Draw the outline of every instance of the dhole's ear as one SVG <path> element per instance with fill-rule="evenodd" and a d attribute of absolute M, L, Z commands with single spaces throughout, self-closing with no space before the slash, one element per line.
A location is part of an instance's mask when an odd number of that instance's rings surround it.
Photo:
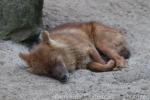
<path fill-rule="evenodd" d="M 45 44 L 50 44 L 50 40 L 49 33 L 48 31 L 44 31 L 42 34 L 42 42 L 47 43 Z"/>
<path fill-rule="evenodd" d="M 29 54 L 27 54 L 19 53 L 19 57 L 26 62 L 29 63 L 30 59 Z"/>
<path fill-rule="evenodd" d="M 42 42 L 50 45 L 53 46 L 59 47 L 64 46 L 63 44 L 56 41 L 50 38 L 49 33 L 48 31 L 44 31 L 42 34 Z"/>

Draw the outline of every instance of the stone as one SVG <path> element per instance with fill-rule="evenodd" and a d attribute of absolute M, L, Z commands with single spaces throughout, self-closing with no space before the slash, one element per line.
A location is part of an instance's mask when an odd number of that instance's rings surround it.
<path fill-rule="evenodd" d="M 39 26 L 40 25 L 42 21 L 41 22 L 42 12 L 43 4 L 43 0 L 0 0 L 0 38 L 7 39 L 12 39 L 16 41 L 21 41 L 25 40 L 30 37 L 36 34 L 37 31 L 36 31 Z"/>

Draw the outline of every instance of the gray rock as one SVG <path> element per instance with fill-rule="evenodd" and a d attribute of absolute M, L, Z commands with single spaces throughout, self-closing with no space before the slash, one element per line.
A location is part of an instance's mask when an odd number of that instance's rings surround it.
<path fill-rule="evenodd" d="M 7 38 L 12 38 L 14 40 L 18 41 L 22 41 L 28 38 L 34 34 L 36 34 L 36 29 L 41 22 L 42 12 L 43 4 L 43 0 L 0 0 L 0 38 L 6 38 L 6 36 L 8 36 Z M 31 31 L 28 31 L 29 30 Z"/>

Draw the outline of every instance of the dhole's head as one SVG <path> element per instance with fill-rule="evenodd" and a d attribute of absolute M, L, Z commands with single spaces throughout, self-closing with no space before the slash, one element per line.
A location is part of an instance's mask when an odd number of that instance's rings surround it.
<path fill-rule="evenodd" d="M 20 58 L 24 60 L 28 65 L 28 67 L 27 69 L 29 72 L 41 75 L 45 75 L 50 76 L 60 81 L 65 82 L 68 80 L 69 74 L 66 66 L 64 60 L 64 52 L 63 48 L 64 48 L 62 44 L 60 44 L 56 41 L 51 39 L 48 32 L 43 32 L 42 36 L 42 40 L 40 44 L 33 48 L 30 53 L 26 54 L 25 53 L 21 53 L 19 54 Z"/>

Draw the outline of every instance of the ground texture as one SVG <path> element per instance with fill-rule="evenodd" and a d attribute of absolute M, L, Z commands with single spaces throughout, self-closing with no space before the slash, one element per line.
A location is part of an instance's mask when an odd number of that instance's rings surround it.
<path fill-rule="evenodd" d="M 102 22 L 105 24 L 122 30 L 127 41 L 132 55 L 128 62 L 128 67 L 123 69 L 119 71 L 100 73 L 94 73 L 90 71 L 86 70 L 79 70 L 73 73 L 68 83 L 66 84 L 62 84 L 59 82 L 50 78 L 34 75 L 26 72 L 25 68 L 25 64 L 19 59 L 18 54 L 21 51 L 27 51 L 27 49 L 19 44 L 13 43 L 9 41 L 0 41 L 0 100 L 102 100 L 150 100 L 150 39 L 150 0 L 87 0 L 45 0 L 43 12 L 44 12 L 43 18 L 44 28 L 52 27 L 59 24 L 67 22 L 82 21 L 89 21 L 93 20 Z"/>

